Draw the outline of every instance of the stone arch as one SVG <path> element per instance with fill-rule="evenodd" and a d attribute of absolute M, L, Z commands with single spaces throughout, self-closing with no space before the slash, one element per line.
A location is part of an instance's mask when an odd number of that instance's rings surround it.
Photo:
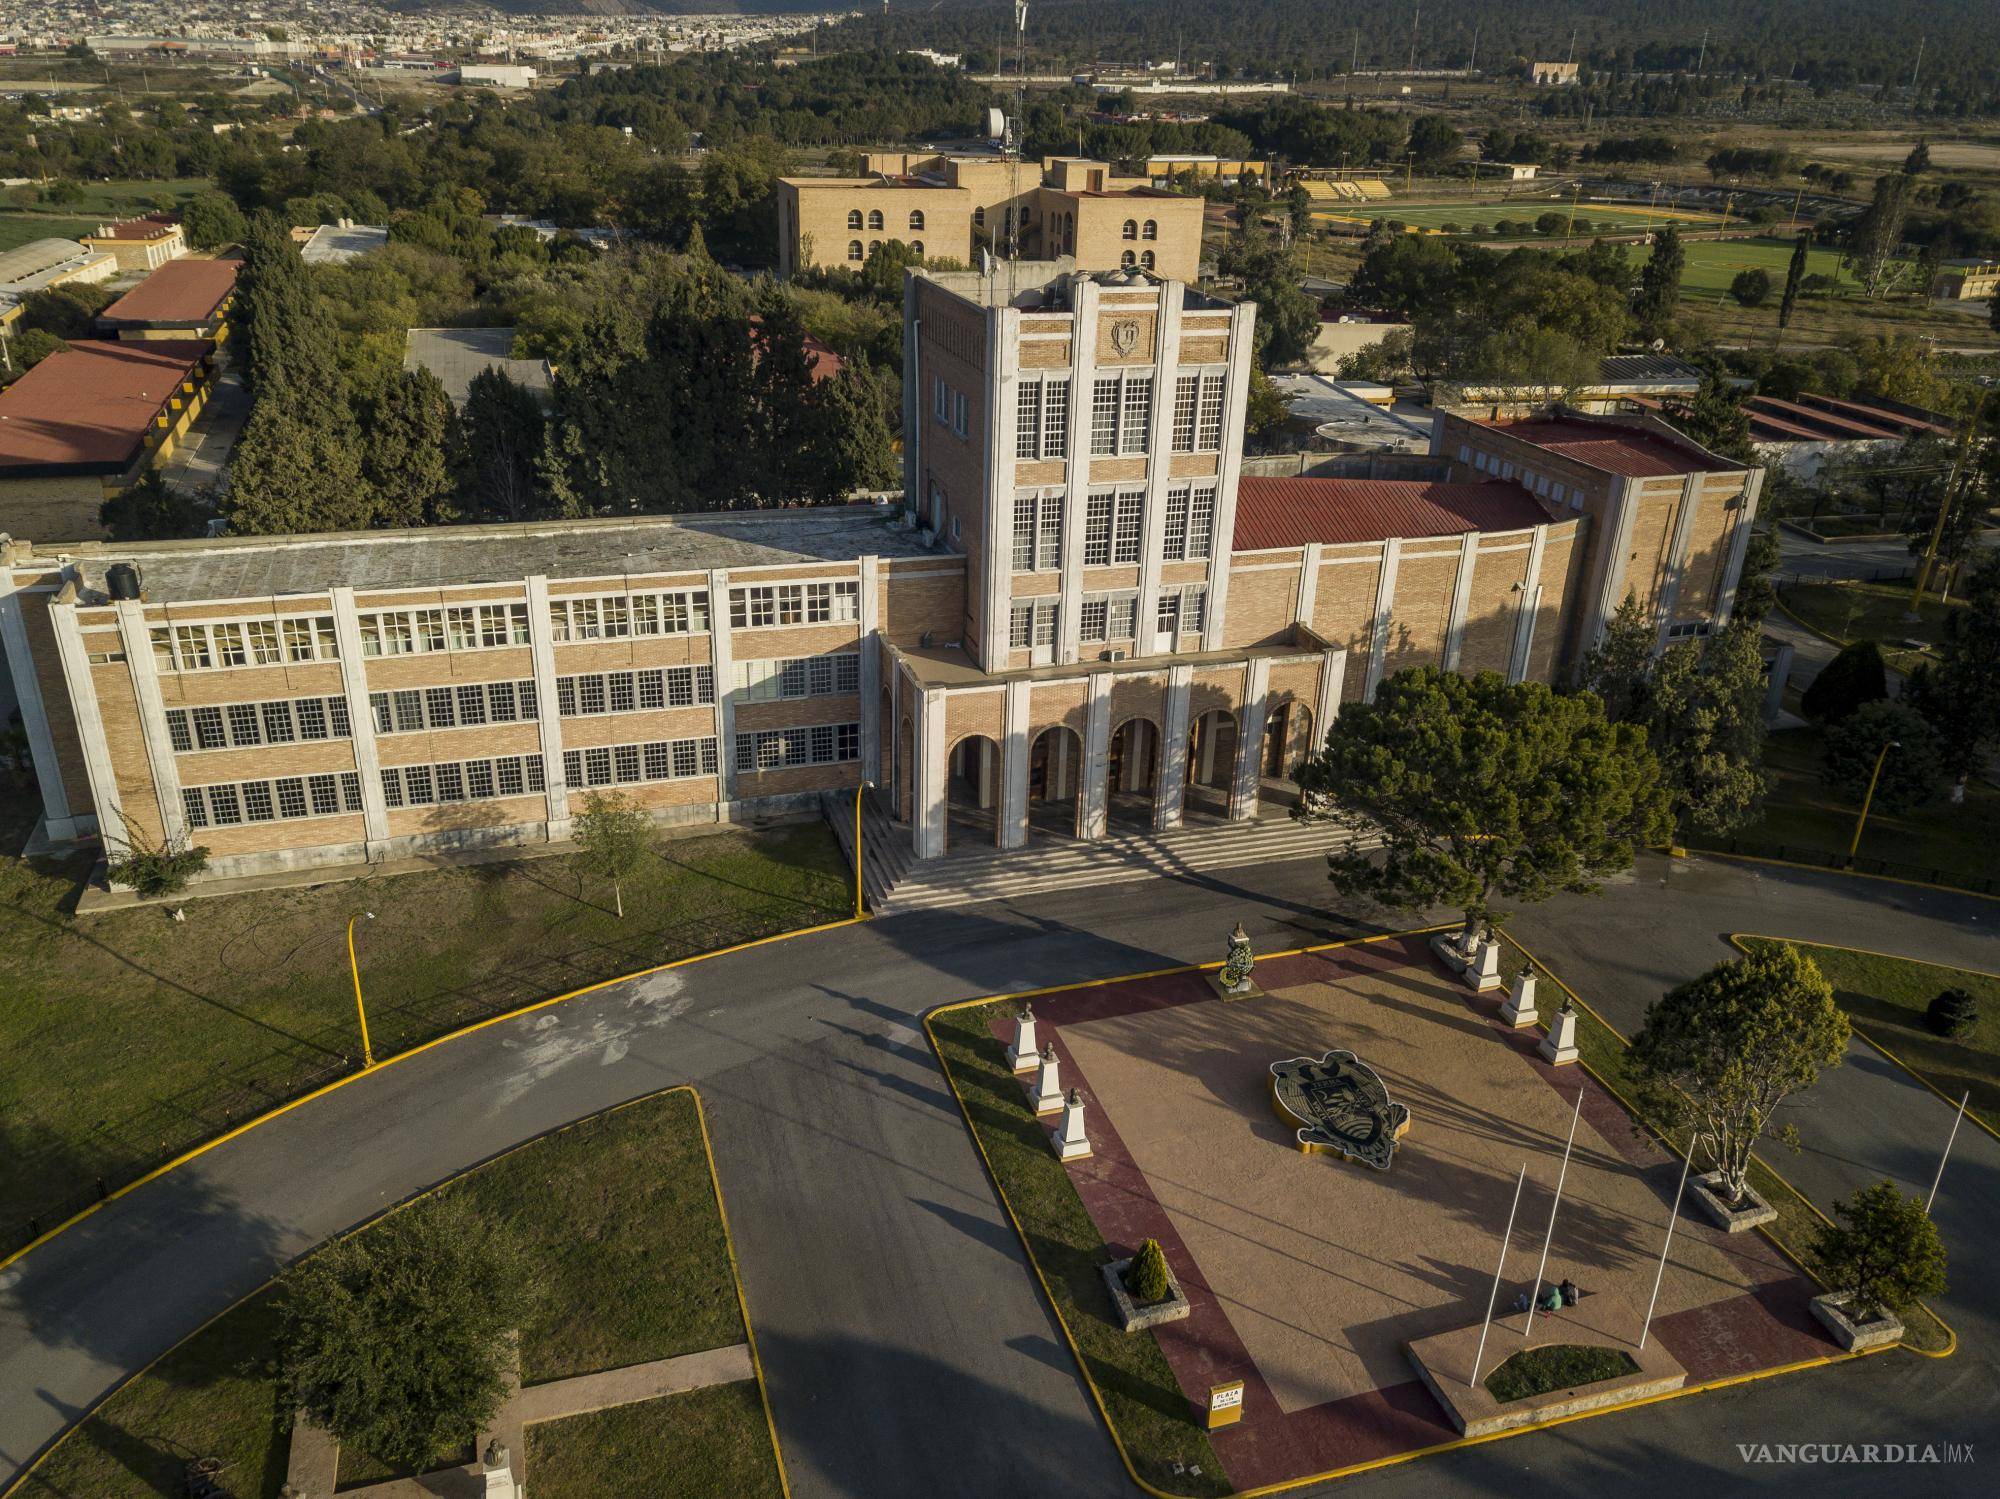
<path fill-rule="evenodd" d="M 1029 752 L 1028 791 L 1028 819 L 1031 828 L 1068 837 L 1083 836 L 1085 757 L 1083 736 L 1077 729 L 1061 722 L 1044 726 L 1032 739 Z"/>
<path fill-rule="evenodd" d="M 1131 714 L 1119 720 L 1110 733 L 1106 761 L 1107 821 L 1150 828 L 1154 825 L 1155 805 L 1161 789 L 1162 737 L 1159 720 L 1144 714 Z"/>
<path fill-rule="evenodd" d="M 1214 706 L 1198 714 L 1191 720 L 1186 765 L 1186 817 L 1207 816 L 1226 818 L 1240 750 L 1240 719 L 1230 707 Z"/>
<path fill-rule="evenodd" d="M 1004 794 L 1003 748 L 992 736 L 974 731 L 960 735 L 947 749 L 945 760 L 946 833 L 944 846 L 948 851 L 954 841 L 998 843 Z"/>

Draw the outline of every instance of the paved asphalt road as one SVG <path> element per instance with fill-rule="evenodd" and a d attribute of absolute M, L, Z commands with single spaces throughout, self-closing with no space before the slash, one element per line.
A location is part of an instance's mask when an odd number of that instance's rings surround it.
<path fill-rule="evenodd" d="M 789 1470 L 799 1496 L 1132 1494 L 996 1202 L 914 1017 L 941 1001 L 1216 957 L 1229 924 L 1241 917 L 1262 950 L 1355 934 L 1368 925 L 1330 913 L 1324 876 L 1305 862 L 914 915 L 758 949 L 633 983 L 445 1045 L 316 1101 L 125 1198 L 0 1276 L 0 1471 L 13 1472 L 110 1387 L 304 1248 L 418 1189 L 558 1123 L 674 1082 L 695 1081 L 704 1094 Z M 1520 1488 L 1684 1496 L 1699 1484 L 1724 1494 L 1793 1488 L 1935 1494 L 1971 1492 L 1978 1469 L 1745 1466 L 1735 1442 L 1910 1439 L 1980 1443 L 2000 1432 L 2000 1292 L 1976 1270 L 2000 1235 L 2000 1141 L 1970 1128 L 1962 1133 L 1938 1214 L 1959 1271 L 1942 1307 L 1966 1345 L 1947 1362 L 1899 1353 L 1454 1453 L 1347 1481 L 1342 1491 L 1472 1495 Z M 1722 934 L 1746 926 L 2000 968 L 2000 905 L 1900 887 L 1723 863 L 1648 861 L 1596 901 L 1562 900 L 1520 918 L 1519 934 L 1617 1023 L 1629 1026 L 1660 988 L 1728 954 Z M 1780 1167 L 1823 1202 L 1883 1173 L 1922 1186 L 1950 1121 L 1948 1107 L 1872 1056 L 1857 1051 L 1799 1110 L 1808 1150 Z"/>

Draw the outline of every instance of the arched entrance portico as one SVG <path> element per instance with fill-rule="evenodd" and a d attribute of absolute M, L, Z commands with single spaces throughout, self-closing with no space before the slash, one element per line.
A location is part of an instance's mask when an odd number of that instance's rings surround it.
<path fill-rule="evenodd" d="M 1201 714 L 1190 727 L 1186 772 L 1187 783 L 1184 816 L 1188 819 L 1227 819 L 1230 791 L 1235 777 L 1239 747 L 1239 727 L 1234 713 L 1217 707 Z"/>
<path fill-rule="evenodd" d="M 1074 730 L 1061 725 L 1049 727 L 1036 736 L 1031 748 L 1028 775 L 1028 822 L 1033 829 L 1066 837 L 1082 837 L 1082 827 L 1084 754 L 1081 736 Z"/>
<path fill-rule="evenodd" d="M 1110 734 L 1106 764 L 1107 817 L 1110 824 L 1153 829 L 1155 822 L 1155 803 L 1160 787 L 1162 737 L 1158 725 L 1148 717 L 1131 717 L 1118 724 Z"/>
<path fill-rule="evenodd" d="M 1267 716 L 1259 769 L 1258 792 L 1260 815 L 1287 814 L 1300 801 L 1296 775 L 1299 765 L 1315 751 L 1314 718 L 1311 708 L 1289 697 L 1272 703 Z"/>
<path fill-rule="evenodd" d="M 987 736 L 972 733 L 955 742 L 947 752 L 947 791 L 946 848 L 954 842 L 974 842 L 998 844 L 1000 808 L 1002 796 L 1002 765 L 1000 745 Z"/>

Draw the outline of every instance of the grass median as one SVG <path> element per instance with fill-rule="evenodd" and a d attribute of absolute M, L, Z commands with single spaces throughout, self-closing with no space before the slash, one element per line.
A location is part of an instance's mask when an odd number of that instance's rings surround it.
<path fill-rule="evenodd" d="M 464 1194 L 519 1241 L 527 1256 L 537 1299 L 521 1330 L 522 1378 L 526 1385 L 739 1343 L 746 1337 L 693 1092 L 682 1087 L 600 1114 L 456 1178 L 443 1192 Z M 275 1292 L 268 1290 L 230 1310 L 114 1395 L 55 1448 L 17 1492 L 18 1499 L 127 1499 L 184 1494 L 190 1463 L 217 1458 L 221 1490 L 232 1499 L 275 1499 L 284 1480 L 289 1445 L 274 1365 Z M 531 1427 L 526 1481 L 539 1493 L 586 1493 L 547 1479 L 607 1453 L 666 1469 L 666 1454 L 691 1471 L 728 1476 L 726 1488 L 695 1490 L 632 1481 L 616 1492 L 662 1494 L 712 1492 L 768 1499 L 782 1491 L 758 1385 L 750 1380 L 620 1408 Z M 342 1453 L 343 1482 L 382 1476 L 364 1455 Z M 636 1465 L 617 1476 L 641 1481 L 654 1467 Z M 536 1473 L 533 1464 L 547 1453 L 551 1474 Z"/>
<path fill-rule="evenodd" d="M 183 924 L 156 907 L 74 916 L 84 859 L 50 865 L 0 860 L 0 1045 L 13 1062 L 0 1077 L 0 1256 L 172 1156 L 357 1067 L 361 1053 L 344 935 L 349 917 L 371 910 L 355 937 L 374 1053 L 378 1060 L 476 1020 L 627 972 L 851 914 L 850 876 L 827 829 L 816 821 L 761 831 L 734 830 L 670 839 L 624 889 L 625 919 L 615 917 L 610 889 L 586 878 L 571 856 L 551 855 L 305 888 L 275 889 L 188 902 Z M 31 817 L 19 792 L 0 807 L 0 839 L 18 848 Z"/>
<path fill-rule="evenodd" d="M 1030 1113 L 989 1024 L 1008 1001 L 934 1014 L 927 1024 L 986 1158 L 1017 1221 L 1057 1309 L 1104 1404 L 1107 1418 L 1139 1476 L 1158 1490 L 1188 1496 L 1226 1495 L 1230 1490 L 1219 1463 L 1152 1332 L 1127 1333 L 1112 1323 L 1101 1270 L 1108 1253 L 1064 1166 L 1053 1155 L 1044 1132 L 1048 1125 Z"/>

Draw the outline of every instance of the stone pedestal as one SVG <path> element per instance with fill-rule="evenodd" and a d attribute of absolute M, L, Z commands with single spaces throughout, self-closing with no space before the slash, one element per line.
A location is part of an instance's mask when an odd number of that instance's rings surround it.
<path fill-rule="evenodd" d="M 1576 1014 L 1567 998 L 1552 1020 L 1549 1030 L 1538 1047 L 1539 1054 L 1552 1065 L 1574 1064 L 1580 1056 L 1575 1042 Z"/>
<path fill-rule="evenodd" d="M 1063 1096 L 1059 1080 L 1059 1065 L 1052 1042 L 1039 1055 L 1031 1102 L 1036 1115 L 1052 1114 L 1063 1108 Z"/>
<path fill-rule="evenodd" d="M 1485 993 L 1501 987 L 1500 964 L 1501 950 L 1498 938 L 1490 936 L 1480 942 L 1462 974 L 1463 981 L 1476 992 Z"/>
<path fill-rule="evenodd" d="M 512 1469 L 509 1448 L 496 1440 L 489 1444 L 482 1458 L 481 1475 L 484 1485 L 481 1491 L 485 1499 L 518 1499 L 519 1491 Z"/>
<path fill-rule="evenodd" d="M 1036 1040 L 1037 1023 L 1030 1006 L 1024 1004 L 1022 1010 L 1015 1020 L 1014 1036 L 1007 1049 L 1008 1061 L 1013 1072 L 1020 1073 L 1033 1069 L 1039 1064 L 1039 1050 Z"/>
<path fill-rule="evenodd" d="M 1827 1329 L 1844 1350 L 1859 1352 L 1899 1342 L 1904 1334 L 1904 1324 L 1892 1314 L 1884 1312 L 1870 1322 L 1855 1322 L 1847 1313 L 1850 1297 L 1846 1292 L 1815 1297 L 1810 1304 L 1813 1314 Z"/>
<path fill-rule="evenodd" d="M 1745 1201 L 1735 1205 L 1728 1201 L 1720 1173 L 1709 1173 L 1691 1178 L 1688 1193 L 1706 1216 L 1728 1233 L 1744 1232 L 1777 1219 L 1778 1211 L 1752 1188 L 1748 1190 Z"/>
<path fill-rule="evenodd" d="M 1537 977 L 1532 967 L 1525 967 L 1516 979 L 1508 997 L 1503 1003 L 1499 1012 L 1502 1022 L 1514 1028 L 1523 1028 L 1535 1024 L 1538 1018 L 1536 997 Z"/>
<path fill-rule="evenodd" d="M 1061 1106 L 1062 1118 L 1058 1127 L 1050 1132 L 1051 1146 L 1061 1160 L 1068 1161 L 1089 1157 L 1091 1151 L 1084 1124 L 1084 1107 L 1079 1090 L 1071 1089 Z"/>

